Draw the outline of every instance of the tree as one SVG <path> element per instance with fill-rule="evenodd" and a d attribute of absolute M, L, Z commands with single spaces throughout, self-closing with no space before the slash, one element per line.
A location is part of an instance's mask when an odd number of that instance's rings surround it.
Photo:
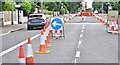
<path fill-rule="evenodd" d="M 12 11 L 12 2 L 3 2 L 2 5 L 2 11 Z M 13 4 L 13 9 L 15 12 L 15 4 Z"/>
<path fill-rule="evenodd" d="M 31 13 L 30 11 L 31 14 L 34 13 L 35 9 L 37 6 L 37 4 L 33 2 L 30 2 L 31 6 Z"/>
<path fill-rule="evenodd" d="M 92 6 L 94 9 L 95 10 L 99 10 L 102 6 L 102 2 L 93 2 Z"/>
<path fill-rule="evenodd" d="M 26 0 L 26 2 L 21 3 L 21 10 L 22 8 L 25 13 L 25 15 L 28 15 L 31 11 L 31 4 Z"/>

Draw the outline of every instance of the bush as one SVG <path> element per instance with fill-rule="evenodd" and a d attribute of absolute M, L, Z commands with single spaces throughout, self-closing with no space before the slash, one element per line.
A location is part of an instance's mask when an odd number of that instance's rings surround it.
<path fill-rule="evenodd" d="M 47 11 L 48 15 L 52 15 L 54 13 L 51 11 Z"/>
<path fill-rule="evenodd" d="M 68 10 L 63 8 L 63 10 L 61 7 L 60 11 L 61 15 L 63 11 L 64 15 L 65 13 L 66 15 Z"/>

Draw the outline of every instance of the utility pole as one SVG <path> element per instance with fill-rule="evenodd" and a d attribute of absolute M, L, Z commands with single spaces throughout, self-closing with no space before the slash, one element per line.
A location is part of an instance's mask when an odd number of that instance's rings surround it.
<path fill-rule="evenodd" d="M 12 1 L 12 20 L 11 25 L 15 24 L 13 22 L 13 0 Z"/>
<path fill-rule="evenodd" d="M 102 16 L 103 14 L 103 0 L 102 1 Z"/>
<path fill-rule="evenodd" d="M 43 0 L 41 0 L 41 11 L 43 14 Z"/>

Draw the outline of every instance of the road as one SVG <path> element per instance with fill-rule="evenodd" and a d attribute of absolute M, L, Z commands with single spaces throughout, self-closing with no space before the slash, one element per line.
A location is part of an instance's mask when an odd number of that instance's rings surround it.
<path fill-rule="evenodd" d="M 118 63 L 118 35 L 113 35 L 109 33 L 106 32 L 104 24 L 103 24 L 98 21 L 93 17 L 85 17 L 85 21 L 82 21 L 82 18 L 78 16 L 78 17 L 75 18 L 69 21 L 64 25 L 65 39 L 52 39 L 53 42 L 49 45 L 52 45 L 52 47 L 46 49 L 51 51 L 51 53 L 47 54 L 36 54 L 34 53 L 34 59 L 35 63 Z M 2 49 L 3 51 L 27 39 L 28 36 L 32 37 L 40 33 L 40 30 L 28 30 L 24 29 L 20 31 L 19 31 L 6 35 L 2 37 Z M 5 63 L 18 63 L 18 48 L 8 53 L 7 54 L 2 56 L 2 62 Z M 32 40 L 32 42 L 33 52 L 37 51 L 39 50 L 39 46 L 40 38 L 38 35 L 38 37 Z M 26 43 L 24 46 L 24 51 L 26 54 Z"/>

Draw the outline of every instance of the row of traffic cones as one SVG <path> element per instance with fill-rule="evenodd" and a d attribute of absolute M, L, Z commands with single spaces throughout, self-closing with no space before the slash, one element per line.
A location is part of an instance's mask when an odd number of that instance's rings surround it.
<path fill-rule="evenodd" d="M 34 65 L 34 58 L 32 49 L 32 45 L 31 42 L 30 37 L 28 37 L 27 50 L 26 56 L 25 58 L 24 52 L 23 45 L 20 45 L 19 50 L 19 64 L 24 65 Z M 41 53 L 49 53 L 52 51 L 47 51 L 47 47 L 51 47 L 52 46 L 47 44 L 49 43 L 52 43 L 52 41 L 50 41 L 50 37 L 51 33 L 49 32 L 50 30 L 50 21 L 49 21 L 44 28 L 44 29 L 41 30 L 40 43 L 39 50 L 40 51 L 34 52 L 38 54 Z"/>
<path fill-rule="evenodd" d="M 20 45 L 19 50 L 19 64 L 24 65 L 34 65 L 34 58 L 32 48 L 30 37 L 28 37 L 27 50 L 26 57 L 25 59 L 24 52 L 23 45 Z"/>
<path fill-rule="evenodd" d="M 50 21 L 49 21 L 44 28 L 44 29 L 41 30 L 40 45 L 39 48 L 40 46 L 39 51 L 34 52 L 38 54 L 41 53 L 43 54 L 44 53 L 50 53 L 52 51 L 47 51 L 47 47 L 51 47 L 52 46 L 47 44 L 50 43 L 52 43 L 52 41 L 50 41 L 50 31 L 49 33 L 50 29 Z"/>
<path fill-rule="evenodd" d="M 108 22 L 107 17 L 103 16 L 98 15 L 100 14 L 96 15 L 96 13 L 94 17 L 98 19 L 96 20 L 98 20 L 102 23 L 106 25 L 104 26 L 106 26 L 112 30 L 112 31 L 116 31 L 118 35 L 118 21 L 115 21 L 111 20 L 113 21 L 109 21 Z"/>

